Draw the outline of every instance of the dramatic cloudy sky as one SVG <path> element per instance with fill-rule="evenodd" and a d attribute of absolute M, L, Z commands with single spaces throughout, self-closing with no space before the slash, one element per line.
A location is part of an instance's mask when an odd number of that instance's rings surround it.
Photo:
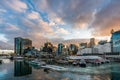
<path fill-rule="evenodd" d="M 60 40 L 64 39 L 65 40 L 69 39 L 88 38 L 94 37 L 102 39 L 103 38 L 108 38 L 110 35 L 110 30 L 112 29 L 119 30 L 120 28 L 120 0 L 0 0 L 0 41 L 6 43 L 13 44 L 14 40 L 14 37 L 19 37 L 17 36 L 29 38 L 33 40 L 33 44 L 36 46 L 48 39 L 55 40 Z"/>

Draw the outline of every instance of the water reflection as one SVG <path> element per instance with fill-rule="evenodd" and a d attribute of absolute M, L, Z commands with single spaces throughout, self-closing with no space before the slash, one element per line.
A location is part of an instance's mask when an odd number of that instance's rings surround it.
<path fill-rule="evenodd" d="M 18 60 L 14 62 L 14 76 L 23 76 L 27 75 L 32 74 L 32 67 L 31 67 L 23 61 Z"/>
<path fill-rule="evenodd" d="M 115 63 L 107 64 L 99 66 L 95 67 L 97 66 L 83 68 L 75 67 L 68 67 L 72 71 L 64 71 L 62 72 L 63 71 L 58 72 L 60 71 L 50 70 L 46 70 L 42 68 L 38 69 L 33 67 L 32 69 L 30 64 L 30 66 L 23 61 L 10 61 L 7 59 L 3 59 L 3 64 L 0 65 L 0 80 L 120 80 L 120 63 Z M 21 77 L 18 77 L 19 76 Z"/>
<path fill-rule="evenodd" d="M 112 67 L 111 70 L 111 80 L 120 80 L 120 66 L 116 66 L 118 67 Z"/>

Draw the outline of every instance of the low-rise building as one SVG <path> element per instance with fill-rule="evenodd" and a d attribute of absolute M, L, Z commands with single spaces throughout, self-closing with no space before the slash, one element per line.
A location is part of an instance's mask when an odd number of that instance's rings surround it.
<path fill-rule="evenodd" d="M 93 47 L 96 48 L 98 49 L 98 53 L 102 54 L 105 53 L 110 53 L 111 51 L 111 43 L 106 43 L 102 45 L 99 44 Z"/>
<path fill-rule="evenodd" d="M 85 48 L 81 50 L 80 48 L 77 53 L 78 55 L 83 54 L 98 54 L 96 53 L 100 54 L 109 53 L 111 52 L 111 43 L 105 43 L 104 45 L 100 45 L 100 44 L 97 45 L 92 48 Z"/>

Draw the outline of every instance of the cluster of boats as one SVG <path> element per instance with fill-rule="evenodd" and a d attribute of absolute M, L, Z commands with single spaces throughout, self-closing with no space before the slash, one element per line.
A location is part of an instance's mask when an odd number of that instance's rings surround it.
<path fill-rule="evenodd" d="M 34 59 L 36 60 L 27 61 L 25 62 L 31 65 L 38 66 L 45 66 L 46 64 L 46 63 L 38 59 Z"/>
<path fill-rule="evenodd" d="M 74 61 L 72 64 L 75 66 L 79 65 L 81 67 L 86 67 L 87 65 L 86 66 L 86 61 L 83 59 L 79 60 L 81 61 Z"/>
<path fill-rule="evenodd" d="M 37 66 L 37 68 L 42 68 L 46 71 L 50 70 L 63 71 L 67 70 L 67 68 L 59 66 L 46 64 L 45 62 L 38 59 L 34 59 L 36 60 L 26 61 L 26 63 L 30 64 L 28 65 Z"/>
<path fill-rule="evenodd" d="M 56 62 L 55 63 L 65 64 L 70 65 L 84 67 L 88 66 L 88 64 L 101 65 L 101 64 L 110 63 L 110 61 L 106 59 L 101 58 L 103 57 L 95 56 L 68 56 L 70 57 L 66 57 L 66 59 L 56 59 Z M 56 69 L 60 71 L 61 70 L 65 70 L 66 68 L 58 66 L 46 64 L 47 63 L 43 61 L 37 58 L 38 59 L 30 60 L 25 60 L 25 62 L 31 65 L 36 66 L 43 68 L 52 69 L 52 70 Z M 16 56 L 12 57 L 11 55 L 10 59 L 17 60 L 15 59 L 20 60 L 25 58 L 20 56 Z M 2 64 L 2 60 L 0 60 L 0 64 Z"/>
<path fill-rule="evenodd" d="M 53 65 L 44 65 L 46 66 L 41 66 L 42 68 L 50 70 L 63 71 L 65 71 L 69 69 L 64 67 Z"/>
<path fill-rule="evenodd" d="M 110 61 L 106 59 L 100 58 L 102 57 L 94 56 L 70 56 L 66 58 L 68 59 L 66 60 L 57 60 L 58 62 L 59 64 L 59 62 L 63 64 L 69 64 L 74 66 L 87 67 L 89 63 L 90 64 L 100 65 L 103 64 L 111 62 Z M 47 63 L 39 59 L 33 59 L 35 60 L 27 61 L 26 60 L 27 63 L 33 66 L 39 66 L 37 67 L 42 68 L 46 71 L 47 70 L 51 70 L 64 71 L 68 69 L 62 66 L 61 68 L 61 66 L 57 66 L 54 64 L 55 65 L 45 64 Z"/>
<path fill-rule="evenodd" d="M 75 66 L 79 66 L 78 65 L 81 67 L 85 67 L 89 64 L 99 65 L 107 63 L 110 63 L 110 60 L 104 59 L 102 57 L 96 56 L 68 56 L 70 57 L 66 57 L 68 58 L 63 60 L 58 60 L 57 63 L 66 64 L 71 64 Z"/>

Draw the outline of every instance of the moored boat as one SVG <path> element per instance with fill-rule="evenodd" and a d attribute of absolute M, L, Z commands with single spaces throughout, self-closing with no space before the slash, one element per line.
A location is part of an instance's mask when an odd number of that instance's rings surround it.
<path fill-rule="evenodd" d="M 28 62 L 28 63 L 35 66 L 45 66 L 46 64 L 46 63 L 40 60 L 36 59 L 34 60 Z"/>
<path fill-rule="evenodd" d="M 86 65 L 87 65 L 85 60 L 83 59 L 81 59 L 79 63 L 79 66 L 82 67 L 86 67 Z"/>
<path fill-rule="evenodd" d="M 46 68 L 52 70 L 61 71 L 65 71 L 69 69 L 64 67 L 53 65 L 47 65 L 45 66 L 41 66 L 42 68 Z"/>
<path fill-rule="evenodd" d="M 23 59 L 23 57 L 21 56 L 16 56 L 12 58 L 16 59 Z"/>

